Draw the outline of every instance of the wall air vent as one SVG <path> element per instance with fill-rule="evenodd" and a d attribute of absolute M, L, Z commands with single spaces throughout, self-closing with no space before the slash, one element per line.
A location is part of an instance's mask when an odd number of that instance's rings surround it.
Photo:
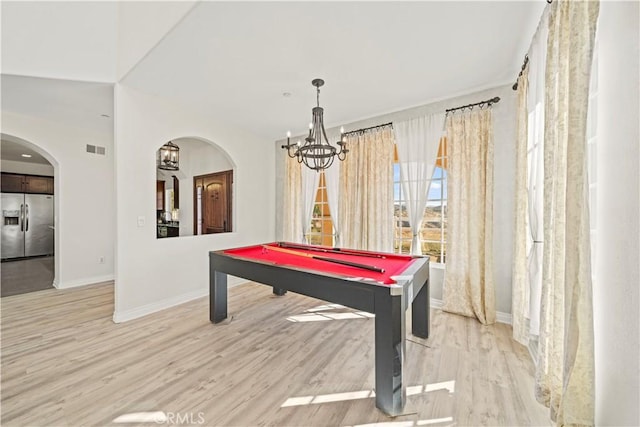
<path fill-rule="evenodd" d="M 86 151 L 89 153 L 101 155 L 106 155 L 106 148 L 101 146 L 97 146 L 88 144 L 86 146 Z"/>

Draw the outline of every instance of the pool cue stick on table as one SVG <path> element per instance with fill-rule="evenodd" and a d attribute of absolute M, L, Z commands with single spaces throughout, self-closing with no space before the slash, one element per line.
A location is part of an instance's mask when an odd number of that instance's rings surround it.
<path fill-rule="evenodd" d="M 362 264 L 336 259 L 305 253 L 300 252 L 273 246 L 263 245 L 263 249 L 268 250 L 272 250 L 297 256 L 306 257 L 323 261 L 335 263 L 368 270 L 373 271 L 380 273 L 384 273 L 384 269 L 378 267 Z"/>
<path fill-rule="evenodd" d="M 340 253 L 349 255 L 365 257 L 373 258 L 386 259 L 384 255 L 364 253 L 355 251 L 347 250 L 339 248 L 324 248 L 298 245 L 284 242 L 279 242 L 277 246 L 284 248 L 296 249 L 329 253 Z"/>

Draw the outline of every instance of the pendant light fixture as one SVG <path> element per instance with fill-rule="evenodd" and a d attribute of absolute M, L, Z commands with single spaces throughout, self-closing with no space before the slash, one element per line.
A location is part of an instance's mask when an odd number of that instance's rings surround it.
<path fill-rule="evenodd" d="M 170 141 L 163 145 L 158 151 L 158 155 L 157 168 L 164 170 L 179 170 L 179 149 L 181 149 Z"/>
<path fill-rule="evenodd" d="M 336 157 L 341 161 L 345 159 L 348 152 L 343 137 L 344 129 L 341 127 L 341 138 L 337 143 L 338 149 L 329 143 L 326 134 L 323 121 L 323 109 L 319 104 L 320 87 L 324 85 L 324 80 L 320 79 L 313 79 L 312 84 L 317 89 L 317 106 L 312 109 L 312 121 L 309 125 L 309 133 L 303 145 L 299 140 L 297 143 L 290 143 L 290 132 L 287 132 L 287 144 L 280 147 L 286 149 L 289 157 L 296 158 L 299 163 L 304 163 L 307 167 L 316 171 L 320 171 L 326 169 L 332 165 Z"/>

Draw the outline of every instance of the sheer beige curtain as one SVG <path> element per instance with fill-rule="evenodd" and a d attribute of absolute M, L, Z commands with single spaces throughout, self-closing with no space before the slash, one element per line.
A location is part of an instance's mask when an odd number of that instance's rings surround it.
<path fill-rule="evenodd" d="M 528 162 L 527 158 L 528 138 L 528 113 L 527 102 L 529 69 L 527 65 L 518 79 L 517 84 L 517 107 L 516 118 L 517 122 L 516 157 L 515 206 L 515 238 L 512 277 L 512 322 L 514 339 L 524 345 L 528 345 L 529 337 L 529 322 L 530 288 L 527 263 L 528 253 L 527 244 L 529 229 L 527 221 L 528 205 L 528 187 L 527 182 Z"/>
<path fill-rule="evenodd" d="M 586 164 L 586 140 L 589 85 L 595 34 L 599 8 L 599 1 L 571 1 L 559 0 L 551 5 L 547 51 L 545 110 L 544 169 L 544 238 L 540 336 L 540 343 L 536 373 L 536 396 L 540 402 L 550 407 L 551 417 L 560 425 L 594 425 L 594 355 L 588 183 Z"/>
<path fill-rule="evenodd" d="M 449 114 L 446 120 L 448 157 L 448 233 L 447 264 L 443 294 L 443 310 L 471 317 L 475 317 L 483 324 L 494 324 L 496 317 L 493 269 L 493 128 L 491 108 Z"/>
<path fill-rule="evenodd" d="M 302 203 L 301 198 L 302 187 L 301 182 L 301 166 L 296 159 L 286 156 L 285 161 L 285 170 L 282 213 L 278 216 L 282 219 L 283 240 L 297 243 L 302 241 L 302 237 L 303 229 L 301 221 L 301 207 Z"/>
<path fill-rule="evenodd" d="M 340 200 L 339 211 L 342 236 L 342 246 L 350 248 L 391 252 L 393 248 L 393 180 L 394 140 L 391 128 L 386 127 L 346 137 L 349 151 L 340 169 Z"/>

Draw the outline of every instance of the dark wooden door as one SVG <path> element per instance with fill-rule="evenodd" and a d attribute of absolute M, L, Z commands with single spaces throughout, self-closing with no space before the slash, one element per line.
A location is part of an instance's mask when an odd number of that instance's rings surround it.
<path fill-rule="evenodd" d="M 194 234 L 209 234 L 227 232 L 232 231 L 232 225 L 231 221 L 232 215 L 232 181 L 233 183 L 232 170 L 222 172 L 194 177 L 194 203 L 195 207 Z M 200 196 L 199 200 L 200 205 L 198 210 L 198 193 Z M 198 226 L 198 220 L 201 224 L 200 230 Z"/>
<path fill-rule="evenodd" d="M 156 191 L 156 207 L 157 211 L 164 211 L 165 209 L 165 181 L 157 180 Z"/>

